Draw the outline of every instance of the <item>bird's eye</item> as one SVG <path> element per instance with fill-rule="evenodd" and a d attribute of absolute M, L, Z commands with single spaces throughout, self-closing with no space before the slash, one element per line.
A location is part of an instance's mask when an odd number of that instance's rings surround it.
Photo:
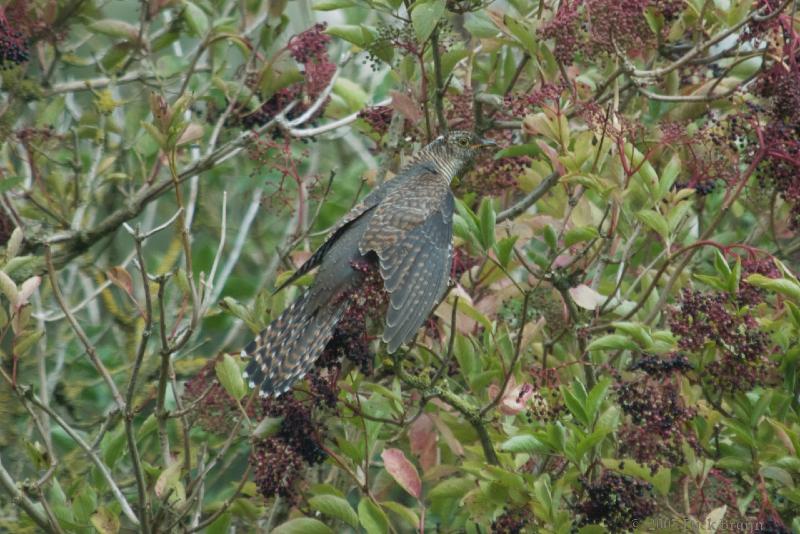
<path fill-rule="evenodd" d="M 457 139 L 457 144 L 460 146 L 464 147 L 468 145 L 469 143 L 468 139 L 463 137 L 461 137 Z"/>

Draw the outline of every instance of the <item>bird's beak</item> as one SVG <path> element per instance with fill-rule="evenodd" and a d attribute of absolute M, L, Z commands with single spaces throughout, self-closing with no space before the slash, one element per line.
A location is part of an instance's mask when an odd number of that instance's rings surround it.
<path fill-rule="evenodd" d="M 490 139 L 485 138 L 481 138 L 479 143 L 475 145 L 474 144 L 474 148 L 481 149 L 485 149 L 496 148 L 498 144 L 494 141 Z"/>

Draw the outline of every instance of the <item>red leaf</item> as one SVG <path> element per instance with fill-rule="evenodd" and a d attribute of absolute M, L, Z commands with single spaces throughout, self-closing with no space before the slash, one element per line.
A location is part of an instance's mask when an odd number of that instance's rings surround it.
<path fill-rule="evenodd" d="M 395 91 L 390 92 L 392 99 L 392 107 L 407 119 L 413 123 L 418 123 L 422 118 L 422 114 L 420 110 L 420 106 L 416 103 L 408 96 L 402 93 Z"/>
<path fill-rule="evenodd" d="M 110 282 L 124 290 L 128 295 L 132 295 L 133 289 L 133 282 L 131 276 L 123 266 L 112 266 L 107 272 L 107 276 Z"/>
<path fill-rule="evenodd" d="M 427 414 L 423 414 L 413 423 L 409 429 L 409 440 L 412 453 L 419 457 L 421 466 L 423 471 L 427 471 L 437 463 L 437 446 L 436 448 L 437 436 L 432 419 Z"/>
<path fill-rule="evenodd" d="M 415 467 L 406 457 L 400 449 L 393 448 L 384 450 L 381 455 L 384 462 L 384 466 L 387 471 L 403 489 L 411 495 L 418 499 L 421 497 L 421 480 Z"/>

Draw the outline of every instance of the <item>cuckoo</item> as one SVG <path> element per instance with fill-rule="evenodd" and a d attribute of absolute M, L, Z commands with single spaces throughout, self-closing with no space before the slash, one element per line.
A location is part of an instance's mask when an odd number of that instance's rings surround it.
<path fill-rule="evenodd" d="M 420 150 L 395 177 L 376 188 L 338 222 L 326 240 L 313 254 L 278 290 L 318 267 L 318 272 L 311 286 L 285 310 L 242 351 L 242 356 L 250 359 L 244 375 L 252 387 L 259 387 L 261 396 L 278 396 L 285 392 L 311 368 L 333 335 L 335 327 L 348 308 L 350 294 L 357 288 L 365 275 L 354 264 L 366 262 L 377 265 L 389 300 L 382 339 L 391 353 L 413 338 L 448 288 L 452 257 L 452 222 L 454 199 L 450 186 L 451 181 L 468 170 L 481 147 L 490 143 L 470 132 L 453 131 L 438 138 Z"/>

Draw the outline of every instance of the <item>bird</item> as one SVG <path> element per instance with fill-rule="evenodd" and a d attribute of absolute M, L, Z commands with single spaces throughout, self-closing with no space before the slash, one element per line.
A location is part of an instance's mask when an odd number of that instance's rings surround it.
<path fill-rule="evenodd" d="M 471 132 L 454 130 L 440 136 L 418 151 L 393 179 L 381 183 L 335 225 L 324 242 L 275 292 L 279 291 L 314 269 L 319 269 L 312 284 L 242 350 L 241 357 L 248 361 L 244 375 L 251 388 L 258 388 L 261 397 L 278 397 L 287 391 L 309 371 L 333 335 L 337 324 L 347 310 L 351 293 L 358 288 L 365 274 L 356 264 L 377 266 L 389 299 L 382 338 L 390 354 L 413 338 L 448 289 L 452 260 L 452 223 L 455 201 L 450 185 L 453 180 L 469 170 L 481 149 L 495 144 Z"/>

